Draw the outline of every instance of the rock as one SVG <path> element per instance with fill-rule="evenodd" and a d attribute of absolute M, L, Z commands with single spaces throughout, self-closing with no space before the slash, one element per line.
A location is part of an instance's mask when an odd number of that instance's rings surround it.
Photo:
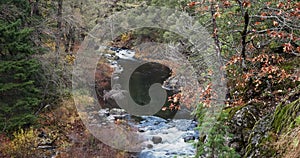
<path fill-rule="evenodd" d="M 143 119 L 138 126 L 138 128 L 146 128 L 150 130 L 154 130 L 166 128 L 168 127 L 167 122 L 166 120 L 155 116 L 142 116 L 142 120 Z"/>
<path fill-rule="evenodd" d="M 149 149 L 153 148 L 153 145 L 151 144 L 147 144 L 147 148 Z"/>
<path fill-rule="evenodd" d="M 272 115 L 269 114 L 258 121 L 253 128 L 248 143 L 244 157 L 273 157 L 272 153 L 273 154 L 271 149 L 268 149 L 268 147 L 267 140 L 271 140 L 271 137 L 270 132 L 269 132 L 272 119 Z"/>
<path fill-rule="evenodd" d="M 143 128 L 139 128 L 138 131 L 140 132 L 144 132 L 147 131 Z"/>
<path fill-rule="evenodd" d="M 121 58 L 118 56 L 114 56 L 113 60 L 119 60 Z"/>
<path fill-rule="evenodd" d="M 124 120 L 125 119 L 127 115 L 112 115 L 114 118 L 114 120 Z"/>
<path fill-rule="evenodd" d="M 162 134 L 168 134 L 168 132 L 167 131 L 163 131 Z"/>
<path fill-rule="evenodd" d="M 239 109 L 233 114 L 231 119 L 230 122 L 230 133 L 234 134 L 234 137 L 230 140 L 229 144 L 234 144 L 235 148 L 235 149 L 240 155 L 244 155 L 246 146 L 250 136 L 252 128 L 253 128 L 255 124 L 260 118 L 260 113 L 257 107 L 258 107 L 262 106 L 259 104 L 248 104 L 243 107 Z"/>
<path fill-rule="evenodd" d="M 120 48 L 115 47 L 111 47 L 110 50 L 115 51 L 116 51 Z"/>
<path fill-rule="evenodd" d="M 158 144 L 162 142 L 162 138 L 159 136 L 154 136 L 152 137 L 152 141 L 154 144 Z"/>
<path fill-rule="evenodd" d="M 179 75 L 171 77 L 170 77 L 166 80 L 164 82 L 162 86 L 162 88 L 163 88 L 167 90 L 171 90 L 175 92 L 175 93 L 180 92 L 180 88 L 184 86 L 183 84 L 187 82 L 185 82 L 186 80 L 187 79 L 183 76 Z"/>
<path fill-rule="evenodd" d="M 154 125 L 159 125 L 161 123 L 159 122 L 154 122 Z"/>
<path fill-rule="evenodd" d="M 192 136 L 187 136 L 183 138 L 184 140 L 184 142 L 188 142 L 192 140 L 195 140 L 195 137 L 191 135 Z"/>
<path fill-rule="evenodd" d="M 99 112 L 98 112 L 100 117 L 108 117 L 110 114 L 109 109 L 100 109 Z"/>
<path fill-rule="evenodd" d="M 258 121 L 256 123 L 252 130 L 246 149 L 244 157 L 286 157 L 286 155 L 294 155 L 291 157 L 298 157 L 300 156 L 289 153 L 288 149 L 292 147 L 287 144 L 294 144 L 298 138 L 294 136 L 287 136 L 294 132 L 299 133 L 297 128 L 295 128 L 296 118 L 300 117 L 299 116 L 300 110 L 300 99 L 298 99 L 290 103 L 283 103 L 276 107 L 275 111 L 265 116 Z M 280 144 L 281 148 L 278 153 L 278 148 L 269 144 Z M 280 152 L 284 150 L 286 152 Z M 300 154 L 297 150 L 297 154 Z M 297 142 L 297 147 L 299 147 L 298 144 Z M 291 148 L 296 147 L 295 145 Z"/>
<path fill-rule="evenodd" d="M 156 158 L 156 156 L 152 153 L 154 152 L 148 151 L 142 151 L 139 155 L 138 157 L 141 158 Z"/>
<path fill-rule="evenodd" d="M 104 54 L 103 56 L 106 58 L 110 59 L 112 56 L 111 54 Z"/>
<path fill-rule="evenodd" d="M 43 145 L 39 146 L 38 145 L 37 149 L 42 149 L 51 150 L 57 148 L 55 146 Z"/>
<path fill-rule="evenodd" d="M 121 115 L 126 113 L 127 112 L 123 109 L 120 109 L 114 108 L 110 110 L 110 114 L 115 115 Z"/>

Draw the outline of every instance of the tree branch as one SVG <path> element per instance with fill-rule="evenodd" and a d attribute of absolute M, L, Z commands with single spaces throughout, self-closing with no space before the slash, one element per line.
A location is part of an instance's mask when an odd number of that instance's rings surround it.
<path fill-rule="evenodd" d="M 244 70 L 245 70 L 245 66 L 244 63 L 246 59 L 246 46 L 248 42 L 246 42 L 246 38 L 248 33 L 247 30 L 249 23 L 249 15 L 247 10 L 244 15 L 244 28 L 242 32 L 242 49 L 241 53 L 243 61 L 241 62 L 243 62 L 242 65 Z"/>

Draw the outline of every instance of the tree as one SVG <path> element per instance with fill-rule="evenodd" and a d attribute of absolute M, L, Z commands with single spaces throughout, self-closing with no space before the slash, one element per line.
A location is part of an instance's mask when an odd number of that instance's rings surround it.
<path fill-rule="evenodd" d="M 212 0 L 208 1 L 193 1 L 187 4 L 186 11 L 192 16 L 198 19 L 201 24 L 205 26 L 215 40 L 216 50 L 222 57 L 222 61 L 226 64 L 225 68 L 227 73 L 226 76 L 228 88 L 228 106 L 238 106 L 245 105 L 245 102 L 252 101 L 261 101 L 266 103 L 270 106 L 275 107 L 282 100 L 284 95 L 298 84 L 300 80 L 296 73 L 298 64 L 300 59 L 300 45 L 299 41 L 300 37 L 299 14 L 300 3 L 296 1 L 287 1 L 283 2 L 264 0 L 257 1 L 241 0 L 223 0 L 219 1 Z M 199 153 L 211 153 L 212 157 L 219 154 L 217 150 L 222 151 L 223 140 L 218 138 L 219 135 L 225 135 L 220 124 L 211 121 L 213 127 L 205 136 L 203 143 L 200 142 Z M 261 107 L 261 111 L 269 111 L 265 107 Z M 195 113 L 201 114 L 200 110 Z"/>
<path fill-rule="evenodd" d="M 34 46 L 30 39 L 29 39 L 31 31 L 30 29 L 21 27 L 21 20 L 10 23 L 0 20 L 0 39 L 1 43 L 0 54 L 0 130 L 5 131 L 9 131 L 32 124 L 36 117 L 34 113 L 41 101 L 39 80 L 40 76 L 39 67 L 39 62 L 31 56 L 35 54 Z"/>

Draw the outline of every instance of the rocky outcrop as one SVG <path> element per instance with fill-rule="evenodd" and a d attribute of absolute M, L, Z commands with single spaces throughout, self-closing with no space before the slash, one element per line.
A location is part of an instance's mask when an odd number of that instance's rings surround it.
<path fill-rule="evenodd" d="M 260 113 L 258 108 L 259 104 L 248 104 L 243 107 L 237 110 L 238 109 L 232 110 L 234 111 L 231 117 L 230 123 L 231 129 L 230 127 L 230 132 L 234 134 L 234 136 L 229 143 L 231 147 L 235 148 L 236 151 L 242 156 L 245 152 L 245 148 L 246 148 L 249 137 L 255 124 L 260 118 Z"/>
<path fill-rule="evenodd" d="M 284 157 L 285 154 L 291 155 L 300 155 L 300 151 L 295 149 L 299 147 L 299 143 L 300 136 L 298 136 L 297 132 L 300 128 L 300 101 L 299 97 L 300 93 L 300 86 L 299 86 L 293 90 L 287 96 L 276 108 L 276 109 L 267 113 L 263 110 L 266 107 L 261 104 L 246 104 L 245 106 L 233 108 L 229 110 L 230 133 L 231 133 L 235 136 L 230 140 L 229 145 L 234 148 L 241 156 L 245 158 L 267 157 Z M 290 148 L 294 149 L 292 154 L 286 151 L 292 150 Z M 297 137 L 291 139 L 292 135 Z"/>

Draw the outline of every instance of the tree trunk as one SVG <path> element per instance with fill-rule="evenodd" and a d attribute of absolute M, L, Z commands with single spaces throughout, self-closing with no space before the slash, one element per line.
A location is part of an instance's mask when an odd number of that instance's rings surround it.
<path fill-rule="evenodd" d="M 60 43 L 62 35 L 61 36 L 62 32 L 62 10 L 63 0 L 58 0 L 58 4 L 57 17 L 57 30 L 56 35 L 55 48 L 56 58 L 55 65 L 56 67 L 58 63 L 60 58 L 59 55 L 60 57 Z"/>

